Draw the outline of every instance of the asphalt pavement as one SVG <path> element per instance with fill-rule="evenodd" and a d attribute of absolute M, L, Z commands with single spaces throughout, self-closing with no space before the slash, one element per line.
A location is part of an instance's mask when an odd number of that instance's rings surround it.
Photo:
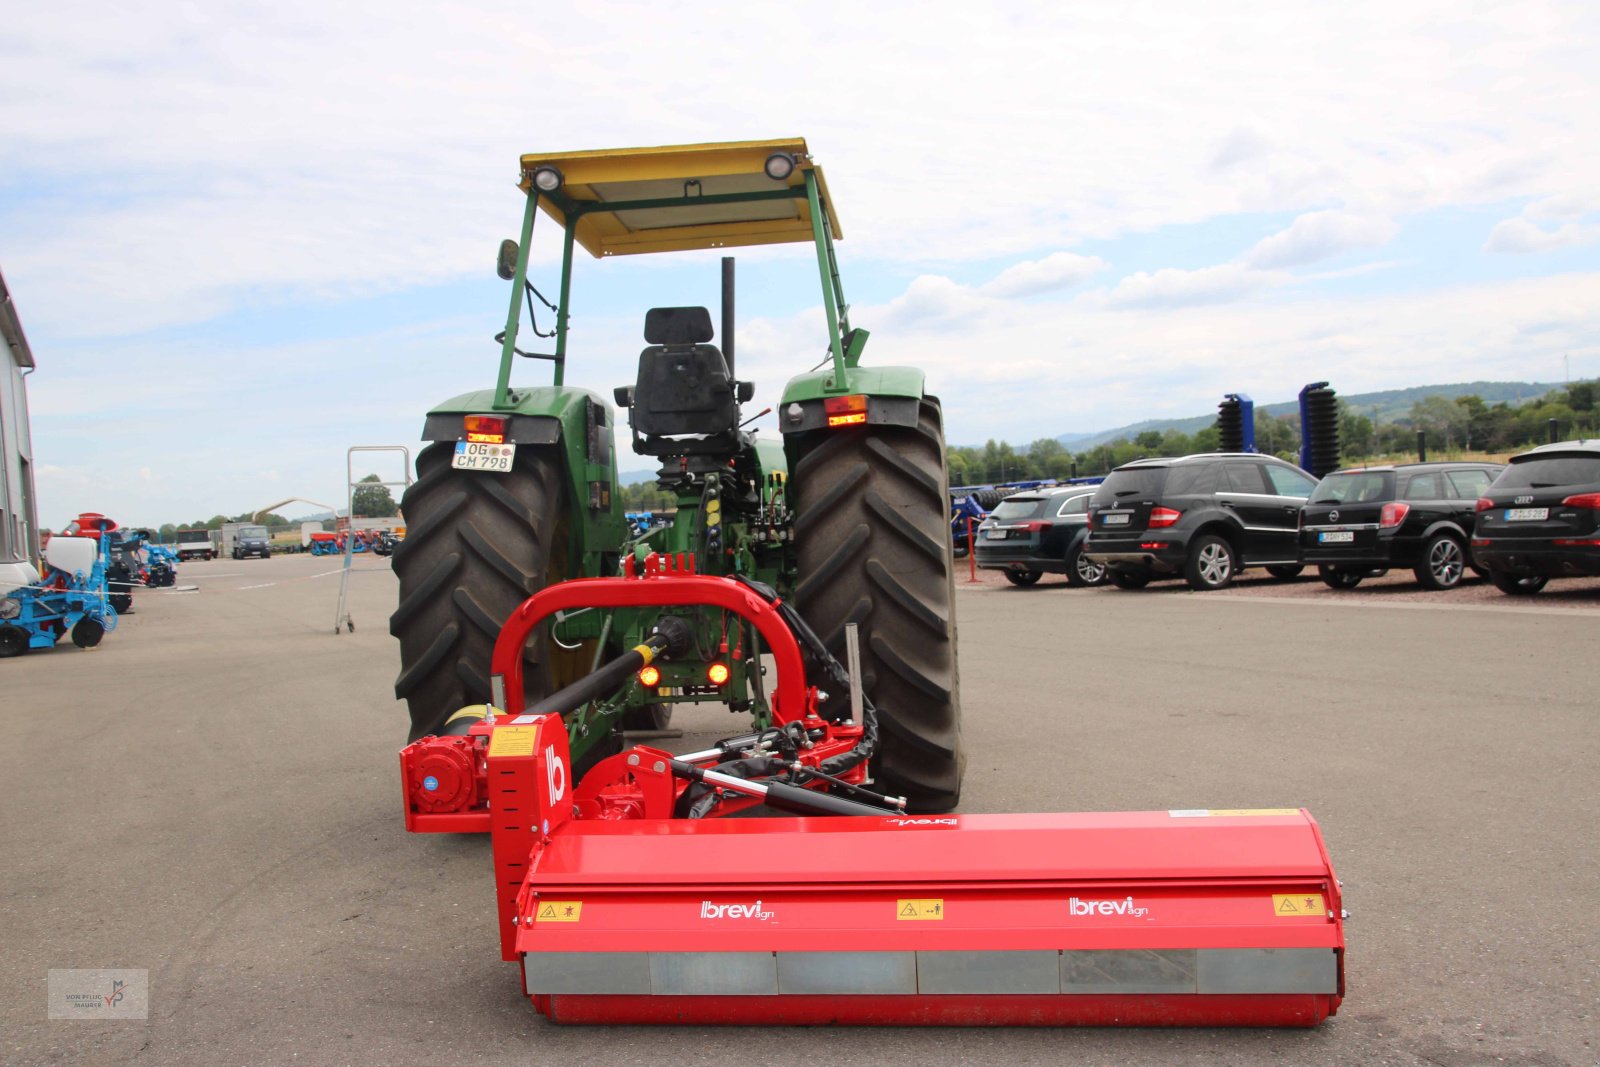
<path fill-rule="evenodd" d="M 9 735 L 0 825 L 0 1058 L 9 1063 L 293 1063 L 740 1064 L 782 1061 L 932 1067 L 957 1063 L 1590 1065 L 1600 1061 L 1600 899 L 1593 650 L 1600 598 L 1541 608 L 1539 599 L 1303 597 L 1040 587 L 957 586 L 968 769 L 963 812 L 1308 806 L 1320 821 L 1348 900 L 1347 997 L 1336 1018 L 1312 1031 L 561 1028 L 545 1024 L 520 994 L 515 966 L 499 962 L 486 839 L 404 833 L 395 753 L 405 739 L 405 711 L 391 696 L 399 649 L 386 630 L 396 584 L 383 559 L 358 557 L 350 581 L 353 632 L 334 633 L 340 561 L 302 556 L 183 564 L 179 592 L 140 591 L 134 613 L 94 651 L 65 646 L 0 663 L 0 701 Z M 98 967 L 149 969 L 148 1021 L 47 1020 L 47 971 Z M 687 747 L 729 731 L 732 715 L 708 708 L 679 713 Z"/>

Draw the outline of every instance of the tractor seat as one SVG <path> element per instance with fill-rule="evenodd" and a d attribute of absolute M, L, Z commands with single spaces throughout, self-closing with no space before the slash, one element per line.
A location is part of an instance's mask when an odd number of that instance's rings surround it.
<path fill-rule="evenodd" d="M 708 343 L 713 335 L 710 314 L 704 307 L 652 308 L 646 315 L 644 337 L 651 344 L 641 352 L 636 383 L 630 402 L 630 422 L 635 434 L 635 450 L 645 454 L 660 456 L 733 451 L 737 447 L 738 401 L 722 352 Z"/>

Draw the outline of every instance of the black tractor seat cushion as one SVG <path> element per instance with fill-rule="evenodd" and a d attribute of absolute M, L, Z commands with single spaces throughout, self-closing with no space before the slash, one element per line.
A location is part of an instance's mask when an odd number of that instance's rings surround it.
<path fill-rule="evenodd" d="M 696 345 L 709 343 L 714 338 L 710 313 L 705 307 L 672 307 L 668 308 L 652 308 L 647 312 L 644 329 L 644 338 L 650 345 Z"/>

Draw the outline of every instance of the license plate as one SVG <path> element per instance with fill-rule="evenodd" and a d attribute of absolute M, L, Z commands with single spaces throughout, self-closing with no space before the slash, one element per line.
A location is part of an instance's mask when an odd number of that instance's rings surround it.
<path fill-rule="evenodd" d="M 1354 533 L 1350 531 L 1324 531 L 1319 533 L 1319 542 L 1324 543 L 1346 543 L 1353 542 L 1354 538 Z"/>
<path fill-rule="evenodd" d="M 1131 517 L 1130 513 L 1106 513 L 1101 516 L 1101 523 L 1104 526 L 1117 525 L 1128 525 Z"/>
<path fill-rule="evenodd" d="M 1009 532 L 1004 530 L 991 530 L 986 532 L 986 538 L 990 540 L 1002 540 L 1009 538 Z"/>
<path fill-rule="evenodd" d="M 1547 520 L 1549 513 L 1549 507 L 1540 508 L 1519 508 L 1507 509 L 1505 515 L 1506 521 L 1532 521 Z"/>
<path fill-rule="evenodd" d="M 457 441 L 451 467 L 458 469 L 504 473 L 510 472 L 516 448 L 515 444 L 491 444 Z"/>

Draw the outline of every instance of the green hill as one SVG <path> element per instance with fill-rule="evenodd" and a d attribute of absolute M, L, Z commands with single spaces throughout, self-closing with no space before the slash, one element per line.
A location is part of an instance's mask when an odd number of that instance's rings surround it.
<path fill-rule="evenodd" d="M 1408 415 L 1414 402 L 1429 396 L 1438 395 L 1450 398 L 1476 394 L 1488 405 L 1504 402 L 1518 404 L 1534 400 L 1563 387 L 1558 383 L 1501 382 L 1473 382 L 1432 385 L 1341 396 L 1345 404 L 1354 411 L 1372 418 L 1374 422 L 1391 421 Z M 1177 419 L 1151 419 L 1099 432 L 1062 434 L 1055 439 L 1072 451 L 1077 452 L 1119 439 L 1129 439 L 1146 430 L 1163 432 L 1171 428 L 1190 435 L 1214 423 L 1217 415 L 1213 411 L 1207 414 Z M 1257 399 L 1257 410 L 1276 416 L 1298 412 L 1298 399 L 1266 404 Z"/>

